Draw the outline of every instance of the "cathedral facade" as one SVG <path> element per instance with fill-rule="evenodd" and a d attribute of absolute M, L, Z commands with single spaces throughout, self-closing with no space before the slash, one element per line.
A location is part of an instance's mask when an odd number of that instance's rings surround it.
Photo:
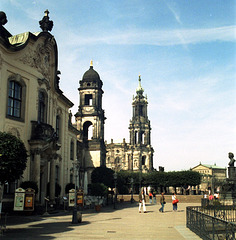
<path fill-rule="evenodd" d="M 154 150 L 151 145 L 151 130 L 150 121 L 148 118 L 148 113 L 147 108 L 148 104 L 147 97 L 143 95 L 144 91 L 141 85 L 141 78 L 139 75 L 139 80 L 138 87 L 136 90 L 136 95 L 133 97 L 132 106 L 133 111 L 132 118 L 130 121 L 129 127 L 130 139 L 128 143 L 127 143 L 124 138 L 122 143 L 114 143 L 112 139 L 110 144 L 106 143 L 106 148 L 107 152 L 106 157 L 106 166 L 116 171 L 125 170 L 135 171 L 148 172 L 153 170 L 153 156 Z"/>

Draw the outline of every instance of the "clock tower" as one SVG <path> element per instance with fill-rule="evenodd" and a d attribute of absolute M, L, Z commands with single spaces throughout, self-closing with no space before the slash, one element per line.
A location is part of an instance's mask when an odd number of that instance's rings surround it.
<path fill-rule="evenodd" d="M 78 136 L 78 140 L 83 146 L 83 153 L 80 160 L 85 169 L 84 170 L 88 172 L 88 179 L 90 183 L 91 173 L 95 167 L 99 167 L 105 165 L 106 151 L 104 140 L 104 128 L 105 120 L 104 111 L 102 108 L 102 97 L 103 93 L 102 86 L 103 84 L 98 73 L 93 69 L 93 64 L 91 60 L 91 62 L 89 70 L 85 72 L 81 81 L 79 82 L 80 86 L 78 89 L 80 102 L 79 106 L 78 111 L 75 115 L 77 128 L 80 132 Z"/>

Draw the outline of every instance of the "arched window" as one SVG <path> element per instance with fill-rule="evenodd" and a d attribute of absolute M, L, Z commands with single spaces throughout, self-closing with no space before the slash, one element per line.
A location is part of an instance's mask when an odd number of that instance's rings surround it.
<path fill-rule="evenodd" d="M 91 122 L 89 121 L 88 121 L 84 123 L 83 128 L 83 137 L 85 141 L 87 140 L 91 140 L 93 136 L 93 127 Z"/>
<path fill-rule="evenodd" d="M 10 81 L 9 84 L 8 102 L 8 115 L 14 117 L 20 118 L 21 116 L 22 98 L 22 87 L 18 82 L 14 81 Z"/>

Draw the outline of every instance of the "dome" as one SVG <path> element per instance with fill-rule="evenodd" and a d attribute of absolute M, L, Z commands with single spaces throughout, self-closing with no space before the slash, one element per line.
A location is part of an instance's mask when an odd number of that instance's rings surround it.
<path fill-rule="evenodd" d="M 100 77 L 98 73 L 93 69 L 93 66 L 90 66 L 90 69 L 84 73 L 82 80 L 83 81 L 100 81 Z"/>

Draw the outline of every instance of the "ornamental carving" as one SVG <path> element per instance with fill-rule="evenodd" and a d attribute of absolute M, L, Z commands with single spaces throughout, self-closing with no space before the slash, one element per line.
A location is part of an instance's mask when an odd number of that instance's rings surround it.
<path fill-rule="evenodd" d="M 27 53 L 24 54 L 19 60 L 25 64 L 38 70 L 46 79 L 50 79 L 50 54 L 52 47 L 52 43 L 47 41 L 45 44 L 38 44 L 35 50 L 34 50 L 31 48 L 28 49 Z"/>

